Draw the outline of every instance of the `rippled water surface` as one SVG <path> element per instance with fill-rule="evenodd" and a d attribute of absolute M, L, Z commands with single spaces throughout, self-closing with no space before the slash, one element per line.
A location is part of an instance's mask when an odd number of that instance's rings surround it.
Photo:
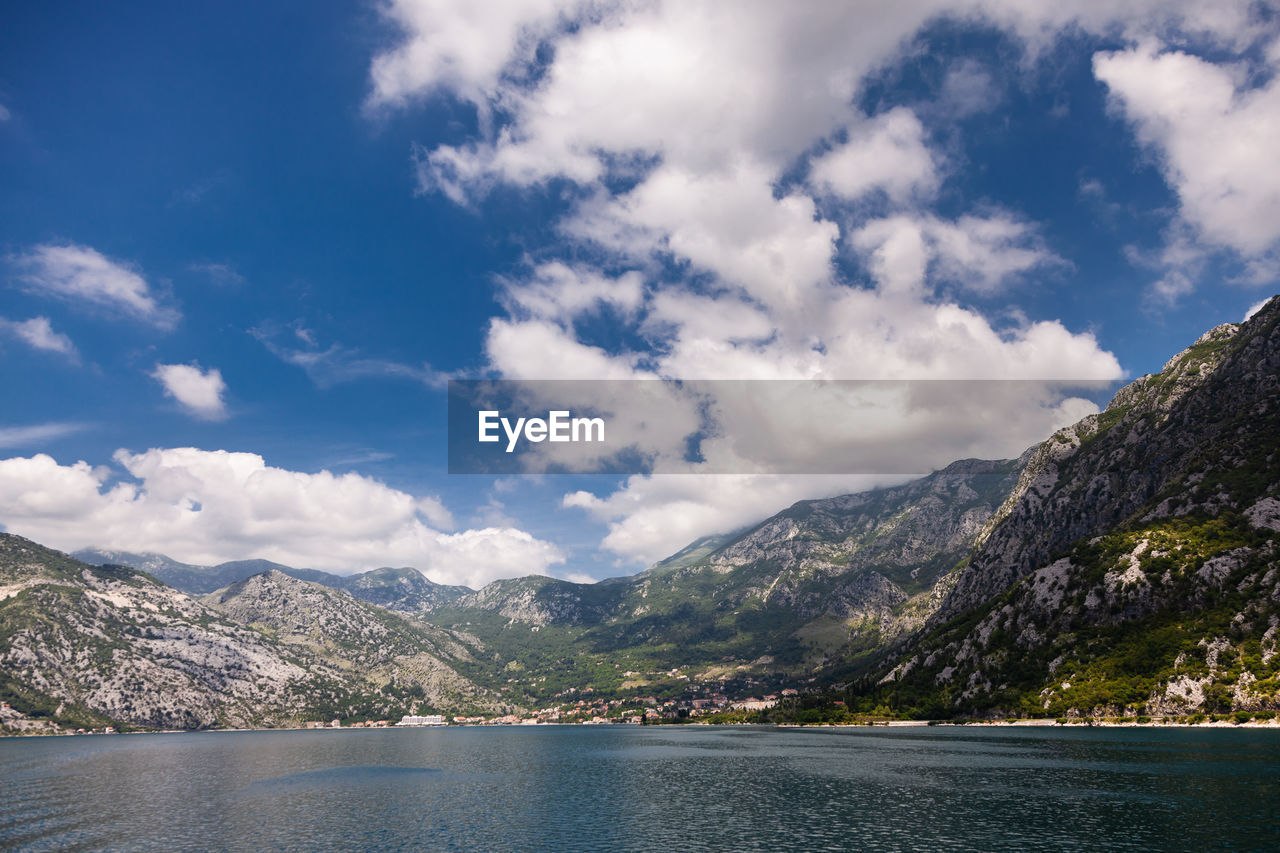
<path fill-rule="evenodd" d="M 999 850 L 1280 850 L 1280 731 L 1236 730 L 916 728 L 818 730 L 686 727 L 529 727 L 264 732 L 0 739 L 0 848 L 24 850 L 284 851 L 343 850 Z"/>

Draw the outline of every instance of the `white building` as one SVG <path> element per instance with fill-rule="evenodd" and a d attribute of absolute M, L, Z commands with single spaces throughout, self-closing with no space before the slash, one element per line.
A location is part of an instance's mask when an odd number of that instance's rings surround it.
<path fill-rule="evenodd" d="M 441 715 L 427 715 L 423 716 L 413 715 L 405 715 L 397 725 L 400 726 L 441 726 L 446 725 L 445 718 Z"/>

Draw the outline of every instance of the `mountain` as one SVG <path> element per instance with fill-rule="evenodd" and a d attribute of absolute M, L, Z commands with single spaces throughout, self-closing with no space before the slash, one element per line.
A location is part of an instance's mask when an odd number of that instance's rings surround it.
<path fill-rule="evenodd" d="M 291 657 L 260 633 L 239 626 L 141 572 L 122 567 L 91 567 L 17 536 L 0 533 L 0 654 L 4 700 L 31 716 L 53 717 L 67 724 L 98 725 L 108 722 L 179 728 L 281 724 L 306 712 L 309 696 L 325 691 L 320 682 L 341 678 L 341 673 Z"/>
<path fill-rule="evenodd" d="M 237 623 L 264 631 L 285 647 L 304 651 L 308 656 L 340 670 L 359 674 L 376 685 L 411 686 L 431 707 L 470 708 L 496 712 L 504 706 L 500 699 L 455 672 L 446 661 L 474 662 L 474 655 L 485 648 L 474 637 L 418 622 L 356 598 L 346 592 L 295 578 L 277 570 L 266 570 L 201 598 L 202 603 Z"/>
<path fill-rule="evenodd" d="M 347 591 L 357 598 L 407 613 L 419 613 L 448 605 L 465 595 L 472 593 L 469 587 L 437 584 L 429 580 L 417 569 L 405 567 L 399 568 L 384 567 L 340 578 L 340 587 L 333 583 L 325 583 Z"/>
<path fill-rule="evenodd" d="M 678 676 L 653 676 L 678 668 L 693 680 L 786 680 L 844 671 L 874 650 L 922 625 L 942 599 L 934 585 L 965 558 L 985 524 L 1016 484 L 1025 459 L 996 462 L 965 460 L 906 485 L 797 504 L 736 536 L 701 540 L 636 576 L 595 584 L 578 584 L 538 576 L 498 581 L 421 616 L 435 624 L 470 631 L 495 650 L 533 702 L 562 690 L 589 685 L 596 690 L 652 684 Z"/>
<path fill-rule="evenodd" d="M 473 590 L 466 587 L 435 584 L 415 569 L 386 567 L 346 576 L 305 568 L 295 568 L 262 559 L 232 561 L 210 566 L 186 564 L 161 554 L 115 551 L 97 548 L 88 548 L 73 552 L 72 557 L 92 565 L 123 565 L 143 571 L 184 592 L 195 595 L 204 595 L 265 571 L 276 571 L 295 578 L 350 592 L 355 597 L 396 610 L 413 613 L 448 604 Z"/>
<path fill-rule="evenodd" d="M 26 717 L 75 726 L 119 725 L 167 728 L 286 725 L 309 719 L 394 716 L 416 709 L 498 711 L 512 706 L 452 670 L 446 659 L 470 660 L 485 649 L 476 639 L 406 622 L 402 617 L 339 592 L 270 572 L 242 581 L 205 603 L 163 584 L 144 572 L 121 566 L 92 566 L 12 534 L 0 534 L 0 697 Z"/>
<path fill-rule="evenodd" d="M 120 565 L 144 571 L 167 584 L 186 593 L 198 595 L 210 593 L 227 585 L 264 571 L 272 570 L 283 571 L 305 580 L 338 585 L 345 580 L 339 576 L 308 569 L 295 569 L 265 560 L 249 560 L 233 561 L 211 566 L 194 565 L 175 560 L 165 555 L 149 552 L 132 552 L 95 548 L 86 548 L 71 553 L 73 558 L 92 565 Z"/>
<path fill-rule="evenodd" d="M 1280 711 L 1280 301 L 1274 298 L 1247 322 L 1213 328 L 1162 368 L 1122 388 L 1104 411 L 1059 431 L 1014 461 L 963 460 L 904 485 L 796 504 L 744 531 L 697 541 L 635 576 L 584 585 L 538 576 L 496 581 L 477 591 L 433 584 L 412 569 L 379 569 L 346 578 L 252 561 L 202 569 L 147 555 L 113 555 L 185 581 L 235 577 L 199 602 L 130 569 L 89 567 L 11 536 L 3 590 L 4 692 L 31 706 L 90 719 L 164 720 L 193 703 L 209 711 L 180 725 L 295 719 L 305 713 L 363 714 L 417 703 L 494 709 L 579 695 L 754 693 L 790 684 L 837 691 L 846 708 L 911 716 L 1189 714 Z M 149 645 L 163 628 L 186 640 L 182 648 Z M 183 701 L 167 705 L 159 684 L 171 685 Z"/>
<path fill-rule="evenodd" d="M 983 533 L 952 591 L 923 633 L 905 648 L 872 693 L 925 716 L 971 713 L 1087 714 L 1184 713 L 1279 708 L 1277 634 L 1280 627 L 1280 307 L 1275 297 L 1246 323 L 1217 326 L 1167 363 L 1159 374 L 1144 376 L 1120 391 L 1105 411 L 1055 434 L 1034 451 L 1018 483 Z"/>
<path fill-rule="evenodd" d="M 165 555 L 151 552 L 131 552 L 98 548 L 84 548 L 71 553 L 72 558 L 93 566 L 115 565 L 124 566 L 145 572 L 169 585 L 187 592 L 196 591 L 212 591 L 222 584 L 215 583 L 206 590 L 195 590 L 190 587 L 206 584 L 206 577 L 211 571 L 210 567 L 188 564 L 173 559 Z"/>

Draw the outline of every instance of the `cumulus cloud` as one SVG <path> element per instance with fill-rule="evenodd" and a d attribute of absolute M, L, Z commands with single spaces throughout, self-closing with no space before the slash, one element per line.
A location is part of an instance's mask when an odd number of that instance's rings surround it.
<path fill-rule="evenodd" d="M 140 273 L 129 264 L 108 258 L 91 247 L 74 244 L 42 244 L 11 259 L 15 267 L 21 271 L 19 279 L 28 291 L 38 294 L 55 296 L 73 304 L 88 304 L 162 328 L 172 328 L 181 317 L 176 310 L 162 304 Z"/>
<path fill-rule="evenodd" d="M 118 450 L 113 460 L 128 476 L 115 479 L 119 472 L 78 462 L 64 466 L 46 454 L 0 460 L 0 513 L 8 530 L 67 551 L 94 545 L 122 550 L 159 552 L 187 562 L 209 564 L 235 559 L 264 558 L 290 565 L 346 573 L 390 564 L 415 566 L 436 582 L 477 587 L 497 578 L 547 572 L 564 559 L 558 548 L 515 528 L 489 528 L 447 533 L 433 527 L 451 519 L 434 496 L 415 496 L 358 474 L 306 473 L 269 466 L 257 454 L 170 447 L 137 454 Z"/>
<path fill-rule="evenodd" d="M 1261 26 L 1246 0 L 1209 4 L 1192 0 L 1140 0 L 1120 6 L 1088 0 L 1050 4 L 1020 0 L 918 0 L 896 3 L 833 3 L 817 0 L 782 5 L 764 0 L 735 3 L 695 2 L 598 3 L 581 0 L 506 0 L 484 6 L 453 0 L 391 0 L 383 10 L 402 35 L 397 44 L 372 60 L 370 100 L 372 107 L 398 107 L 422 97 L 441 93 L 465 99 L 480 108 L 486 129 L 483 140 L 421 152 L 428 186 L 464 196 L 470 186 L 483 189 L 496 179 L 525 185 L 558 175 L 585 183 L 602 175 L 619 154 L 650 154 L 695 171 L 723 161 L 726 150 L 744 152 L 777 166 L 862 119 L 851 103 L 864 76 L 889 62 L 922 27 L 941 16 L 984 21 L 1013 32 L 1034 48 L 1073 28 L 1099 33 L 1188 32 L 1229 47 L 1247 44 Z M 970 93 L 981 83 L 973 68 L 957 69 L 950 94 Z M 538 48 L 546 46 L 552 60 L 539 59 Z"/>
<path fill-rule="evenodd" d="M 614 278 L 604 276 L 597 271 L 580 265 L 573 266 L 557 260 L 538 265 L 528 279 L 511 279 L 506 282 L 506 298 L 514 313 L 524 313 L 540 319 L 568 320 L 607 306 L 630 315 L 640 306 L 644 293 L 643 278 L 639 272 L 632 271 Z"/>
<path fill-rule="evenodd" d="M 927 23 L 948 15 L 1010 31 L 1035 54 L 1066 30 L 1130 39 L 1181 32 L 1232 51 L 1253 43 L 1261 25 L 1248 4 L 1146 0 L 1118 6 L 1093 0 L 1049 4 L 1012 0 L 883 3 L 663 2 L 604 4 L 534 0 L 496 4 L 481 27 L 472 4 L 427 0 L 392 0 L 387 9 L 404 38 L 372 63 L 370 104 L 382 108 L 402 107 L 423 96 L 451 96 L 475 104 L 481 116 L 479 133 L 469 140 L 415 151 L 420 188 L 468 205 L 497 185 L 533 187 L 554 178 L 578 184 L 580 200 L 559 224 L 566 254 L 501 282 L 507 315 L 490 322 L 485 349 L 492 372 L 508 378 L 853 379 L 1117 379 L 1124 371 L 1092 335 L 1051 319 L 997 323 L 960 301 L 1037 285 L 1033 278 L 1064 266 L 1033 221 L 995 206 L 941 213 L 929 207 L 946 190 L 945 158 L 930 145 L 929 119 L 981 110 L 993 87 L 984 69 L 962 63 L 949 70 L 937 107 L 864 114 L 855 97 L 868 75 L 891 64 Z M 611 496 L 572 495 L 567 502 L 613 524 L 606 545 L 632 557 L 654 554 L 658 537 L 673 551 L 691 537 L 746 520 L 739 512 L 765 514 L 816 485 L 807 479 L 762 485 L 690 478 L 682 485 L 661 485 L 658 477 L 633 479 Z M 604 307 L 615 335 L 581 335 L 579 317 Z M 763 412 L 760 434 L 786 435 L 784 411 Z M 1053 418 L 1078 417 L 1092 404 L 1062 401 Z M 1027 435 L 1011 427 L 1001 434 L 1009 446 Z M 818 450 L 839 435 L 807 435 Z M 773 496 L 754 503 L 752 488 Z"/>
<path fill-rule="evenodd" d="M 174 399 L 190 414 L 201 419 L 218 420 L 228 416 L 223 396 L 227 388 L 220 372 L 215 367 L 204 371 L 196 364 L 158 364 L 150 375 L 163 385 L 166 394 Z"/>
<path fill-rule="evenodd" d="M 726 285 L 735 286 L 762 303 L 780 310 L 795 305 L 802 292 L 828 279 L 839 229 L 834 223 L 819 219 L 814 201 L 800 192 L 776 198 L 771 185 L 774 175 L 762 163 L 743 160 L 726 167 L 697 172 L 666 166 L 656 169 L 635 189 L 604 204 L 589 206 L 564 226 L 566 233 L 636 258 L 652 252 L 667 253 L 717 275 Z"/>
<path fill-rule="evenodd" d="M 0 331 L 8 333 L 35 349 L 64 355 L 73 361 L 78 361 L 78 353 L 71 339 L 64 334 L 54 331 L 48 317 L 38 316 L 24 321 L 14 321 L 0 316 Z"/>
<path fill-rule="evenodd" d="M 1153 297 L 1169 304 L 1193 289 L 1196 269 L 1185 263 L 1187 245 L 1201 251 L 1222 248 L 1249 262 L 1274 270 L 1280 245 L 1280 164 L 1273 153 L 1280 130 L 1280 63 L 1273 63 L 1265 83 L 1255 84 L 1243 62 L 1213 62 L 1182 50 L 1166 49 L 1152 38 L 1126 50 L 1096 54 L 1093 64 L 1096 77 L 1106 85 L 1117 108 L 1133 122 L 1139 140 L 1153 151 L 1168 184 L 1177 192 L 1182 228 L 1175 228 L 1170 250 L 1176 257 L 1170 258 L 1164 275 L 1153 285 Z"/>
<path fill-rule="evenodd" d="M 369 98 L 370 107 L 396 105 L 446 85 L 478 105 L 494 92 L 501 74 L 511 65 L 513 52 L 531 60 L 539 37 L 552 29 L 559 17 L 564 16 L 582 3 L 553 0 L 501 0 L 482 5 L 435 0 L 386 3 L 385 13 L 406 34 L 398 46 L 374 59 L 371 74 L 373 85 Z"/>
<path fill-rule="evenodd" d="M 931 193 L 937 188 L 938 176 L 934 156 L 924 141 L 924 127 L 912 111 L 904 107 L 898 107 L 852 131 L 848 140 L 810 163 L 810 180 L 819 190 L 838 195 L 844 199 L 853 200 L 877 190 L 884 192 L 892 201 L 906 202 L 914 195 Z"/>
<path fill-rule="evenodd" d="M 1021 274 L 1066 263 L 1045 246 L 1034 225 L 1005 212 L 986 215 L 964 215 L 952 222 L 926 215 L 902 215 L 868 222 L 850 236 L 851 245 L 867 257 L 871 273 L 882 288 L 902 293 L 923 293 L 929 282 L 950 283 L 975 292 L 991 293 Z"/>

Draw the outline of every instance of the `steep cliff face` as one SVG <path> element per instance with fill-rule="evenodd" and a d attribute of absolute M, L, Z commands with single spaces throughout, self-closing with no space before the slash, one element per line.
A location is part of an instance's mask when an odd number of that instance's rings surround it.
<path fill-rule="evenodd" d="M 1265 418 L 1273 413 L 1278 353 L 1276 319 L 1278 301 L 1255 316 L 1245 334 L 1238 325 L 1218 326 L 1171 359 L 1159 374 L 1144 376 L 1120 391 L 1105 411 L 1059 431 L 1033 451 L 1019 482 L 982 535 L 968 567 L 945 602 L 940 616 L 948 617 L 979 604 L 1081 539 L 1108 531 L 1163 492 L 1177 503 L 1177 512 L 1184 515 L 1198 507 L 1214 508 L 1236 499 L 1214 487 L 1274 442 Z"/>
<path fill-rule="evenodd" d="M 1280 299 L 1274 299 L 1246 324 L 1216 327 L 1168 362 L 1160 374 L 1141 378 L 1119 393 L 1107 410 L 1053 436 L 1034 452 L 1018 484 L 993 520 L 940 611 L 881 682 L 905 705 L 935 714 L 991 711 L 1035 713 L 1176 713 L 1277 708 L 1277 630 L 1280 618 Z"/>

